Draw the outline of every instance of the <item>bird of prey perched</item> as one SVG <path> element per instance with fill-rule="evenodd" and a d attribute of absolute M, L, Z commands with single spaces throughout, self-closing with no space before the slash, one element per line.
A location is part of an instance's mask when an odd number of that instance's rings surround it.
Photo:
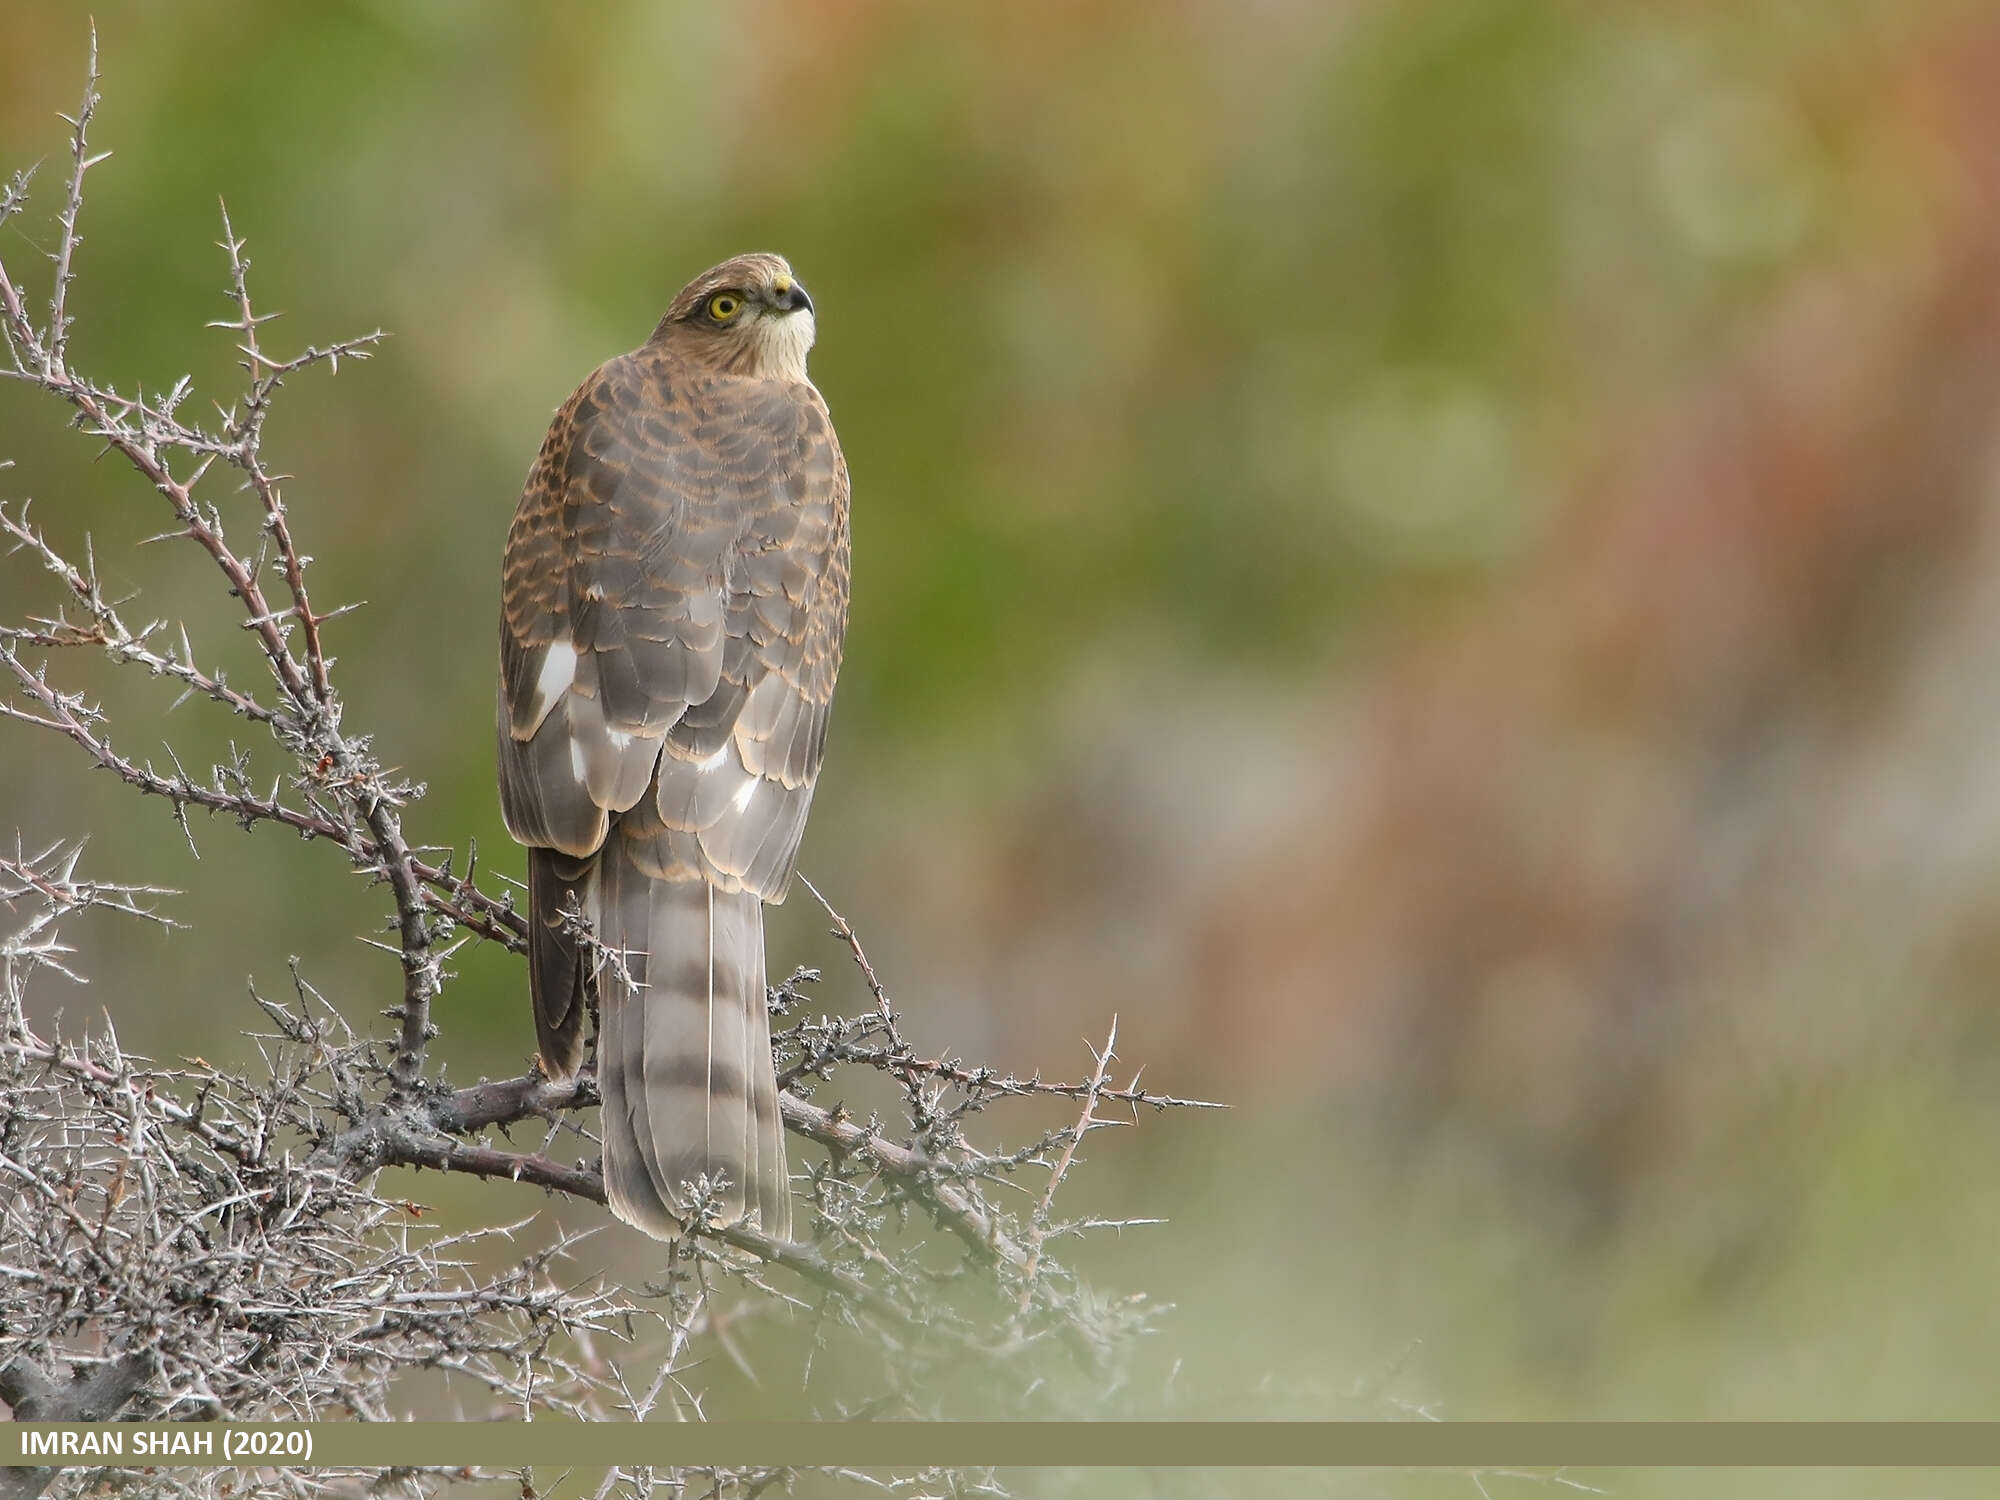
<path fill-rule="evenodd" d="M 598 368 L 558 411 L 525 486 L 505 545 L 498 715 L 499 785 L 508 830 L 529 849 L 529 961 L 541 1060 L 550 1077 L 569 1079 L 583 1062 L 586 1001 L 596 987 L 605 1189 L 615 1214 L 659 1239 L 683 1234 L 704 1177 L 713 1222 L 755 1219 L 770 1236 L 790 1238 L 790 1200 L 765 998 L 763 904 L 785 898 L 816 780 L 842 647 L 849 588 L 849 476 L 826 408 L 805 369 L 816 328 L 813 303 L 780 256 L 753 253 L 721 263 L 682 289 L 645 345 Z M 588 917 L 597 947 L 583 942 L 573 911 Z"/>

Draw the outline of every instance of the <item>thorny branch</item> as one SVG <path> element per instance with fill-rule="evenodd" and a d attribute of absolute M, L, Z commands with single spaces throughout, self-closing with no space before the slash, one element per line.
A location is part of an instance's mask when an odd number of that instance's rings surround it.
<path fill-rule="evenodd" d="M 142 394 L 129 400 L 73 371 L 67 364 L 67 297 L 86 172 L 106 157 L 89 155 L 88 130 L 98 100 L 94 59 L 83 106 L 71 122 L 73 168 L 61 218 L 49 323 L 37 326 L 4 259 L 0 259 L 0 308 L 16 376 L 75 407 L 82 430 L 103 440 L 137 470 L 168 504 L 184 536 L 208 553 L 241 606 L 281 693 L 285 716 L 267 721 L 285 746 L 310 765 L 328 794 L 325 801 L 355 861 L 387 881 L 393 891 L 404 981 L 394 1078 L 405 1089 L 419 1081 L 429 1035 L 428 1008 L 440 985 L 440 965 L 423 878 L 414 868 L 397 809 L 416 789 L 392 781 L 361 740 L 342 732 L 342 702 L 330 683 L 319 625 L 302 581 L 306 562 L 293 541 L 278 483 L 261 454 L 264 417 L 283 377 L 323 362 L 336 369 L 341 355 L 365 359 L 381 336 L 378 332 L 273 364 L 260 350 L 246 282 L 248 264 L 224 214 L 225 241 L 240 319 L 220 326 L 239 330 L 250 382 L 241 417 L 232 409 L 216 434 L 184 421 L 175 412 L 188 392 L 185 379 L 151 407 Z M 292 603 L 274 609 L 262 588 L 259 560 L 238 552 L 228 540 L 220 508 L 196 499 L 195 490 L 218 458 L 241 471 L 263 506 L 265 535 L 274 546 Z M 184 479 L 173 472 L 172 456 L 179 451 L 194 462 Z M 9 200 L 16 208 L 25 192 L 24 181 Z"/>
<path fill-rule="evenodd" d="M 201 664 L 187 620 L 142 619 L 106 594 L 89 544 L 75 562 L 32 521 L 28 501 L 0 505 L 0 536 L 53 579 L 54 607 L 0 627 L 0 718 L 61 737 L 137 793 L 165 798 L 192 844 L 191 808 L 338 846 L 350 866 L 390 891 L 401 986 L 393 1039 L 360 1037 L 295 968 L 288 1004 L 251 994 L 271 1032 L 256 1036 L 262 1069 L 233 1072 L 194 1058 L 163 1066 L 128 1052 L 107 1024 L 87 1036 L 40 1035 L 26 1019 L 30 980 L 81 977 L 59 925 L 93 909 L 160 923 L 168 891 L 80 878 L 76 841 L 0 859 L 0 1074 L 0 1397 L 19 1414 L 87 1409 L 108 1416 L 394 1415 L 398 1380 L 424 1368 L 510 1414 L 702 1413 L 688 1376 L 691 1342 L 713 1331 L 713 1278 L 729 1278 L 804 1331 L 803 1378 L 822 1349 L 873 1358 L 877 1387 L 821 1395 L 831 1413 L 937 1414 L 969 1368 L 985 1372 L 978 1410 L 1071 1412 L 1085 1391 L 1100 1410 L 1131 1383 L 1124 1361 L 1157 1312 L 1141 1298 L 1102 1298 L 1047 1254 L 1048 1243 L 1101 1225 L 1054 1218 L 1055 1195 L 1104 1107 L 1213 1107 L 1111 1081 L 1115 1028 L 1084 1082 L 1022 1078 L 917 1049 L 851 924 L 808 882 L 861 975 L 871 1001 L 858 1015 L 827 1015 L 809 1006 L 810 969 L 771 991 L 785 1127 L 819 1147 L 801 1178 L 812 1205 L 807 1240 L 781 1243 L 747 1227 L 702 1227 L 672 1248 L 662 1280 L 636 1295 L 604 1287 L 578 1265 L 578 1237 L 519 1225 L 450 1236 L 422 1222 L 422 1207 L 383 1190 L 382 1168 L 432 1169 L 601 1204 L 604 1185 L 584 1112 L 599 1102 L 590 1074 L 560 1085 L 537 1073 L 451 1089 L 427 1068 L 431 1010 L 452 952 L 476 939 L 523 951 L 526 927 L 507 889 L 480 885 L 475 857 L 411 842 L 404 821 L 425 789 L 389 770 L 345 720 L 325 628 L 348 610 L 317 606 L 282 476 L 262 451 L 268 416 L 288 377 L 371 354 L 379 332 L 280 358 L 266 350 L 243 240 L 223 210 L 229 317 L 245 385 L 211 427 L 182 416 L 192 382 L 123 395 L 71 365 L 75 260 L 98 93 L 94 35 L 88 87 L 74 118 L 45 318 L 36 321 L 24 281 L 0 255 L 0 376 L 69 405 L 78 427 L 133 469 L 173 517 L 161 540 L 192 543 L 214 566 L 270 681 L 247 686 Z M 165 681 L 256 729 L 206 774 L 133 757 L 113 738 L 114 709 L 62 684 L 51 668 L 82 650 Z M 1043 1097 L 1081 1101 L 1079 1119 L 1006 1151 L 975 1146 L 967 1122 L 996 1102 Z M 848 1069 L 892 1080 L 906 1118 L 894 1123 L 813 1098 Z M 710 1494 L 755 1495 L 789 1482 L 791 1470 L 705 1472 Z M 649 1350 L 651 1377 L 631 1384 L 608 1344 Z M 26 206 L 30 172 L 0 188 L 0 224 Z M 341 1475 L 274 1479 L 274 1493 L 324 1493 Z M 835 1474 L 892 1493 L 920 1493 L 927 1481 Z M 952 1475 L 955 1494 L 1000 1494 L 985 1478 Z M 644 1495 L 656 1477 L 637 1470 L 606 1481 Z M 545 1128 L 539 1147 L 517 1148 L 513 1128 Z M 494 1241 L 526 1245 L 493 1271 Z"/>
<path fill-rule="evenodd" d="M 1041 1263 L 1042 1249 L 1050 1228 L 1050 1216 L 1054 1196 L 1074 1161 L 1076 1149 L 1090 1129 L 1113 1122 L 1096 1120 L 1094 1113 L 1106 1083 L 1108 1066 L 1115 1055 L 1117 1019 L 1114 1014 L 1103 1050 L 1097 1054 L 1095 1072 L 1084 1094 L 1084 1104 L 1078 1122 L 1065 1136 L 1059 1156 L 1049 1173 L 1046 1185 L 1028 1226 L 1026 1257 L 1018 1306 L 1025 1312 L 1031 1300 Z"/>

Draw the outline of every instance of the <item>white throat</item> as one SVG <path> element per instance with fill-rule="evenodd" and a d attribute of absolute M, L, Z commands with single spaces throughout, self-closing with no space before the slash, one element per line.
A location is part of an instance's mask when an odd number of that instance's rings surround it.
<path fill-rule="evenodd" d="M 759 373 L 767 378 L 804 382 L 808 379 L 806 365 L 807 355 L 815 340 L 816 331 L 814 314 L 806 309 L 778 315 L 767 315 L 759 319 L 757 325 L 758 354 L 756 362 Z"/>

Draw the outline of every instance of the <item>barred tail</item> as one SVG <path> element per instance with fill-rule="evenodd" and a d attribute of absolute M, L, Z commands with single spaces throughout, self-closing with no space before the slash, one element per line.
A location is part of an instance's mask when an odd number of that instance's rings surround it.
<path fill-rule="evenodd" d="M 619 1218 L 662 1240 L 680 1236 L 691 1206 L 686 1185 L 705 1175 L 719 1186 L 717 1217 L 725 1223 L 754 1217 L 775 1238 L 790 1237 L 790 1198 L 766 1007 L 762 901 L 754 892 L 722 893 L 704 881 L 652 878 L 636 867 L 623 840 L 603 852 L 595 915 L 599 939 L 623 965 L 607 960 L 600 966 L 601 1024 L 597 1062 L 603 1098 L 604 1174 L 610 1206 Z"/>

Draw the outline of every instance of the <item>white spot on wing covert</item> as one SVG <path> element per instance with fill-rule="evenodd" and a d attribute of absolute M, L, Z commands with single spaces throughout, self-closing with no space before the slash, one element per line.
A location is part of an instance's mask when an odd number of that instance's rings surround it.
<path fill-rule="evenodd" d="M 570 687 L 574 679 L 578 655 L 572 643 L 560 640 L 551 643 L 547 648 L 538 677 L 533 717 L 537 723 L 546 716 L 555 700 Z"/>

